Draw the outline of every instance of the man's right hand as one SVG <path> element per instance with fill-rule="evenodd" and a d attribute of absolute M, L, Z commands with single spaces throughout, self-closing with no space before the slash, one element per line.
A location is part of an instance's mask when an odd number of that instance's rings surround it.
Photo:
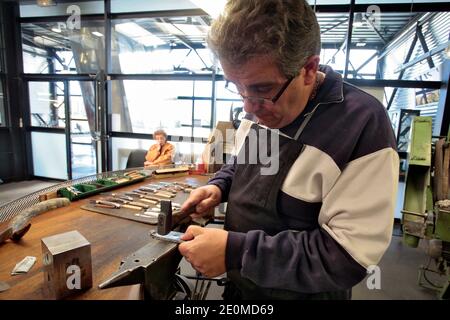
<path fill-rule="evenodd" d="M 195 206 L 195 213 L 191 215 L 193 219 L 201 217 L 205 214 L 212 208 L 219 205 L 222 197 L 222 193 L 219 187 L 212 185 L 207 185 L 196 189 L 191 192 L 189 197 L 184 203 L 181 208 L 181 211 L 185 211 L 194 206 Z"/>

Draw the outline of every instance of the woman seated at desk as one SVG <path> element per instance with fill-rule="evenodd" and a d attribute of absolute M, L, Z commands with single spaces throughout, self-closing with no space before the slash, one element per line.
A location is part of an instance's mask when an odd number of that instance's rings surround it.
<path fill-rule="evenodd" d="M 157 140 L 157 143 L 151 146 L 146 155 L 144 165 L 146 167 L 154 165 L 165 165 L 172 164 L 175 151 L 175 147 L 171 144 L 167 142 L 167 133 L 163 130 L 158 130 L 154 132 L 154 139 Z"/>

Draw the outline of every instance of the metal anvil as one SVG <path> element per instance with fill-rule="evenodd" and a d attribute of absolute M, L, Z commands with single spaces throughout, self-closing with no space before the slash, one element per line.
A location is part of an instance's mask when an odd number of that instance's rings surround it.
<path fill-rule="evenodd" d="M 110 278 L 99 285 L 100 289 L 137 284 L 143 284 L 144 288 L 144 299 L 167 300 L 172 298 L 176 293 L 176 272 L 182 257 L 177 248 L 177 244 L 168 242 L 151 239 L 149 243 L 134 253 L 124 259 L 121 263 L 118 271 L 111 276 Z"/>

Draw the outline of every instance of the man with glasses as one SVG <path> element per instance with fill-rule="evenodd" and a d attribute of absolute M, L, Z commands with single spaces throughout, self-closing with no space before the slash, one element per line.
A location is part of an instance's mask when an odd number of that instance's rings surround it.
<path fill-rule="evenodd" d="M 179 251 L 194 268 L 205 276 L 214 277 L 226 272 L 230 282 L 225 286 L 224 299 L 350 299 L 351 288 L 364 278 L 369 267 L 378 263 L 388 246 L 391 238 L 397 186 L 399 163 L 394 135 L 384 107 L 377 99 L 343 81 L 340 75 L 327 66 L 319 65 L 320 43 L 320 29 L 314 13 L 305 0 L 229 0 L 224 13 L 213 23 L 208 39 L 209 46 L 220 60 L 229 90 L 242 96 L 245 111 L 253 121 L 243 120 L 236 134 L 236 157 L 213 177 L 207 185 L 192 192 L 181 210 L 195 206 L 195 217 L 200 216 L 221 202 L 228 202 L 224 230 L 190 226 L 183 237 L 187 241 L 179 245 Z M 249 158 L 252 145 L 251 132 L 261 142 L 265 136 L 277 136 L 277 148 L 270 149 L 271 153 L 279 157 L 279 168 L 275 174 L 267 175 L 262 174 L 265 164 L 243 163 L 236 160 Z"/>

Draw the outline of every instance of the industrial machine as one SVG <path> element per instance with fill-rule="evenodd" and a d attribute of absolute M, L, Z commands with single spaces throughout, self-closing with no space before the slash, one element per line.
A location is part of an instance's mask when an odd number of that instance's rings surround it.
<path fill-rule="evenodd" d="M 440 299 L 450 299 L 449 285 L 450 281 L 450 206 L 449 183 L 450 155 L 450 130 L 448 136 L 436 139 L 432 139 L 432 117 L 415 117 L 413 121 L 407 171 L 404 204 L 402 212 L 403 238 L 404 244 L 415 248 L 419 246 L 420 239 L 428 242 L 427 253 L 429 257 L 428 263 L 424 266 L 420 266 L 418 282 L 421 286 L 437 290 Z M 438 274 L 445 279 L 442 284 L 435 283 L 428 277 L 430 273 Z"/>

